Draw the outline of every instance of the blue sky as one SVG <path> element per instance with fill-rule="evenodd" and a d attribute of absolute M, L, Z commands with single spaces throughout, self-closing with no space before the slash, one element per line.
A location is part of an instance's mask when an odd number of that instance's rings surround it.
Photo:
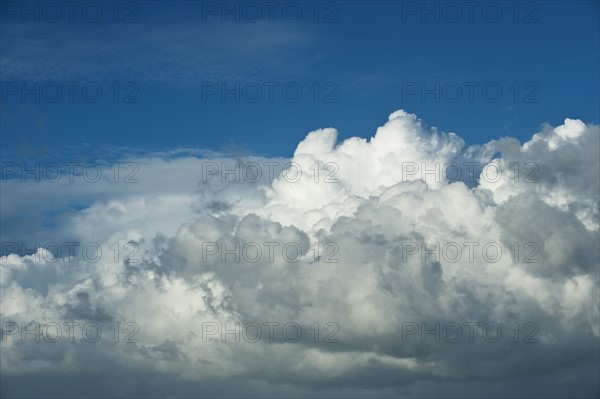
<path fill-rule="evenodd" d="M 272 156 L 290 156 L 298 142 L 311 130 L 331 126 L 340 130 L 340 139 L 353 136 L 370 137 L 390 112 L 401 108 L 434 122 L 440 130 L 456 132 L 470 144 L 479 144 L 507 134 L 526 141 L 545 122 L 556 125 L 567 116 L 597 123 L 599 119 L 599 10 L 597 1 L 562 2 L 497 2 L 502 13 L 494 23 L 496 8 L 475 7 L 472 16 L 461 2 L 459 22 L 453 22 L 455 10 L 434 2 L 427 3 L 434 13 L 423 14 L 423 3 L 385 1 L 320 3 L 319 23 L 315 23 L 314 3 L 300 3 L 304 15 L 292 24 L 293 10 L 275 9 L 273 21 L 268 20 L 266 7 L 256 24 L 226 15 L 225 24 L 201 2 L 151 2 L 137 2 L 137 8 L 122 8 L 119 19 L 129 15 L 138 22 L 114 23 L 109 3 L 104 3 L 103 16 L 97 23 L 88 22 L 76 13 L 72 24 L 64 17 L 54 24 L 47 21 L 20 23 L 21 11 L 4 9 L 2 27 L 2 150 L 4 157 L 41 156 L 46 149 L 61 151 L 74 146 L 80 155 L 100 146 L 156 149 L 189 147 L 220 151 L 239 151 Z M 55 104 L 28 94 L 22 103 L 14 84 L 32 87 L 37 80 L 52 95 L 51 81 L 62 86 L 62 96 Z M 91 82 L 100 85 L 103 93 L 96 104 L 86 101 L 80 88 Z M 224 84 L 234 88 L 239 83 L 240 102 L 236 104 L 233 93 L 223 99 L 206 91 Z M 303 93 L 298 102 L 287 101 L 281 88 L 287 85 L 291 99 L 298 84 Z M 114 102 L 116 86 L 123 101 L 128 93 L 137 103 Z M 421 89 L 435 89 L 438 83 L 439 103 L 431 92 L 421 99 Z M 66 82 L 79 82 L 69 102 Z M 274 84 L 274 96 L 271 102 L 265 82 Z M 255 103 L 249 101 L 255 94 L 258 86 L 263 96 Z M 468 85 L 473 84 L 473 100 L 469 100 Z M 456 87 L 461 88 L 461 96 L 455 103 Z M 503 90 L 494 103 L 496 86 Z"/>

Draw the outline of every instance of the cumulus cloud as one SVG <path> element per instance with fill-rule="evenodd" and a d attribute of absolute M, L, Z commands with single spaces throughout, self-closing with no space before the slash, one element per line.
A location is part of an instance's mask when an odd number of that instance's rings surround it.
<path fill-rule="evenodd" d="M 2 366 L 4 393 L 28 375 L 44 380 L 57 373 L 114 376 L 100 388 L 109 395 L 152 395 L 139 381 L 165 381 L 161 393 L 266 394 L 340 395 L 377 393 L 381 395 L 421 395 L 445 384 L 503 381 L 519 386 L 521 376 L 562 375 L 584 394 L 598 392 L 598 383 L 565 376 L 570 369 L 596 370 L 600 330 L 598 285 L 600 127 L 569 118 L 556 127 L 546 125 L 525 144 L 507 137 L 479 146 L 468 146 L 457 134 L 440 132 L 406 111 L 398 110 L 368 139 L 354 137 L 338 143 L 336 129 L 320 129 L 306 135 L 290 160 L 258 158 L 237 159 L 185 157 L 167 161 L 156 157 L 135 159 L 140 166 L 140 183 L 128 186 L 107 183 L 67 186 L 10 181 L 3 183 L 3 218 L 18 213 L 17 198 L 40 205 L 39 193 L 47 189 L 59 209 L 75 197 L 97 198 L 82 208 L 64 213 L 60 224 L 42 233 L 30 231 L 38 239 L 95 242 L 104 255 L 92 263 L 77 249 L 72 259 L 41 248 L 37 253 L 6 253 L 1 262 L 2 318 L 3 323 Z M 20 339 L 21 323 L 62 324 L 64 337 L 57 343 Z M 76 335 L 70 343 L 64 322 L 101 324 L 105 337 L 93 344 Z M 223 335 L 223 329 L 234 330 L 239 323 L 242 333 Z M 243 334 L 256 337 L 257 324 L 264 335 L 255 342 Z M 114 342 L 114 323 L 119 323 L 119 343 Z M 136 342 L 122 342 L 131 332 Z M 132 378 L 129 385 L 115 373 Z M 27 240 L 22 233 L 12 240 Z"/>

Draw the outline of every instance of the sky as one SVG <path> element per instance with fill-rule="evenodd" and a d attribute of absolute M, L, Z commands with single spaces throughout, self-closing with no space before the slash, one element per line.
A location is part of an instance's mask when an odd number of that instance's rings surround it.
<path fill-rule="evenodd" d="M 106 3 L 96 23 L 95 8 L 60 9 L 62 17 L 53 23 L 57 11 L 34 1 L 28 10 L 21 2 L 4 2 L 2 30 L 2 149 L 14 156 L 68 147 L 136 146 L 151 149 L 189 146 L 219 151 L 238 149 L 260 155 L 289 156 L 305 133 L 316 128 L 336 127 L 344 138 L 356 136 L 368 138 L 373 134 L 372 126 L 399 107 L 432 119 L 442 131 L 458 132 L 470 142 L 479 144 L 508 134 L 523 141 L 544 122 L 557 124 L 567 116 L 598 122 L 599 53 L 598 1 L 566 2 L 561 1 L 476 3 L 470 6 L 441 2 L 359 1 L 325 2 L 316 7 L 308 2 L 255 7 L 238 3 L 189 1 L 179 2 L 152 1 L 122 4 L 119 9 Z"/>
<path fill-rule="evenodd" d="M 296 1 L 292 2 L 188 1 L 57 2 L 0 1 L 0 392 L 3 397 L 408 397 L 590 398 L 600 396 L 600 1 Z"/>

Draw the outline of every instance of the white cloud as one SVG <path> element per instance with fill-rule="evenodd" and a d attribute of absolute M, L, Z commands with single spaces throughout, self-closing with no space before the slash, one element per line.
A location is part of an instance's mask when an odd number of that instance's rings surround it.
<path fill-rule="evenodd" d="M 3 345 L 2 372 L 17 378 L 25 373 L 48 373 L 57 367 L 73 371 L 95 364 L 90 372 L 167 376 L 208 386 L 220 378 L 252 386 L 257 394 L 328 388 L 340 395 L 345 387 L 396 394 L 407 386 L 419 387 L 419 381 L 512 380 L 523 375 L 555 372 L 594 360 L 599 340 L 598 271 L 599 127 L 568 118 L 562 126 L 546 128 L 522 145 L 510 137 L 479 146 L 469 146 L 455 133 L 440 133 L 406 111 L 396 111 L 369 141 L 356 137 L 337 143 L 335 129 L 313 131 L 299 144 L 291 162 L 301 168 L 302 176 L 279 174 L 285 161 L 254 158 L 241 161 L 278 162 L 277 177 L 272 183 L 264 173 L 259 182 L 222 182 L 218 173 L 202 184 L 202 164 L 227 162 L 230 169 L 236 160 L 183 158 L 167 161 L 151 157 L 134 160 L 140 165 L 140 183 L 128 186 L 108 183 L 46 184 L 3 182 L 3 216 L 21 213 L 17 203 L 61 208 L 75 198 L 96 199 L 84 209 L 67 211 L 60 224 L 47 233 L 30 231 L 36 239 L 98 241 L 105 255 L 96 263 L 75 260 L 11 255 L 2 259 L 2 322 L 96 321 L 101 324 L 137 322 L 139 343 L 126 344 L 107 341 L 75 344 L 21 343 L 11 334 Z M 218 334 L 203 342 L 203 323 L 247 326 L 254 322 L 300 323 L 303 333 L 296 343 L 284 339 L 232 342 L 222 343 Z M 475 172 L 482 173 L 496 151 L 502 155 L 493 161 L 504 172 L 496 182 L 482 175 L 476 182 L 454 181 L 435 175 L 407 174 L 406 164 L 432 169 L 452 163 L 480 162 Z M 458 344 L 405 334 L 408 323 L 430 327 L 455 322 L 462 326 L 464 338 Z M 234 255 L 202 254 L 213 241 L 227 249 L 260 247 L 263 255 L 255 262 L 234 262 Z M 469 321 L 499 323 L 504 334 L 498 343 L 487 343 L 478 329 L 473 343 L 467 341 Z M 138 263 L 114 261 L 111 245 L 136 242 Z M 429 250 L 441 244 L 441 259 L 421 258 L 421 253 L 407 255 L 407 243 L 423 244 Z M 305 254 L 294 263 L 282 249 L 286 243 L 295 243 Z M 500 259 L 492 263 L 481 250 L 489 242 L 502 251 Z M 455 243 L 463 250 L 459 261 L 448 260 L 455 255 L 448 243 Z M 523 181 L 531 163 L 535 165 L 535 182 Z M 535 328 L 536 344 L 522 342 Z M 314 322 L 321 327 L 319 342 L 314 343 Z M 519 343 L 514 343 L 514 322 L 519 322 Z M 470 262 L 466 243 L 477 243 Z M 321 342 L 332 330 L 337 343 Z M 267 243 L 277 243 L 270 260 Z M 313 256 L 318 242 L 321 259 Z"/>

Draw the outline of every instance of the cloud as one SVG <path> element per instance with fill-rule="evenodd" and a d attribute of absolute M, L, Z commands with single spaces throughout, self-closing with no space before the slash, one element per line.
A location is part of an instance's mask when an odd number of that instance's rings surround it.
<path fill-rule="evenodd" d="M 90 82 L 130 81 L 141 84 L 154 83 L 183 88 L 200 86 L 203 82 L 240 81 L 268 81 L 288 79 L 293 76 L 305 76 L 305 72 L 312 61 L 307 61 L 308 47 L 315 42 L 309 32 L 297 28 L 264 22 L 252 24 L 204 24 L 191 13 L 183 19 L 180 15 L 170 21 L 164 18 L 148 15 L 137 23 L 125 24 L 102 24 L 90 23 L 77 25 L 77 41 L 72 41 L 74 25 L 68 23 L 42 24 L 3 23 L 1 28 L 3 53 L 0 61 L 5 81 L 56 83 L 66 91 L 67 82 L 78 82 L 83 85 Z M 287 62 L 282 59 L 281 52 L 291 50 Z"/>
<path fill-rule="evenodd" d="M 37 254 L 14 254 L 2 257 L 2 323 L 94 322 L 103 327 L 105 338 L 95 343 L 62 339 L 57 343 L 21 341 L 18 334 L 5 327 L 2 355 L 3 391 L 14 394 L 26 376 L 50 383 L 55 372 L 103 376 L 101 390 L 109 395 L 152 395 L 153 381 L 165 381 L 159 392 L 169 393 L 268 395 L 349 395 L 419 395 L 430 390 L 461 392 L 457 385 L 481 395 L 490 380 L 518 389 L 528 375 L 536 386 L 529 395 L 558 392 L 540 376 L 559 376 L 577 389 L 566 393 L 598 392 L 598 381 L 568 377 L 570 370 L 596 370 L 600 327 L 598 299 L 599 219 L 599 127 L 568 118 L 560 127 L 545 126 L 525 144 L 507 137 L 479 146 L 468 146 L 457 134 L 439 132 L 408 112 L 398 110 L 368 140 L 356 137 L 338 143 L 335 128 L 317 129 L 299 143 L 292 159 L 193 157 L 168 159 L 148 156 L 132 160 L 139 165 L 140 183 L 127 186 L 110 182 L 45 184 L 10 180 L 3 183 L 3 212 L 11 223 L 22 213 L 19 202 L 34 207 L 61 207 L 75 198 L 86 199 L 84 208 L 66 211 L 58 224 L 44 232 L 23 230 L 9 237 L 26 241 L 25 234 L 48 241 L 68 240 L 98 243 L 104 255 L 94 263 L 77 250 L 73 259 L 39 250 Z M 113 342 L 115 321 L 120 325 L 119 343 Z M 136 342 L 121 342 L 134 330 Z M 254 343 L 258 325 L 263 335 Z M 131 376 L 131 385 L 120 376 Z"/>

